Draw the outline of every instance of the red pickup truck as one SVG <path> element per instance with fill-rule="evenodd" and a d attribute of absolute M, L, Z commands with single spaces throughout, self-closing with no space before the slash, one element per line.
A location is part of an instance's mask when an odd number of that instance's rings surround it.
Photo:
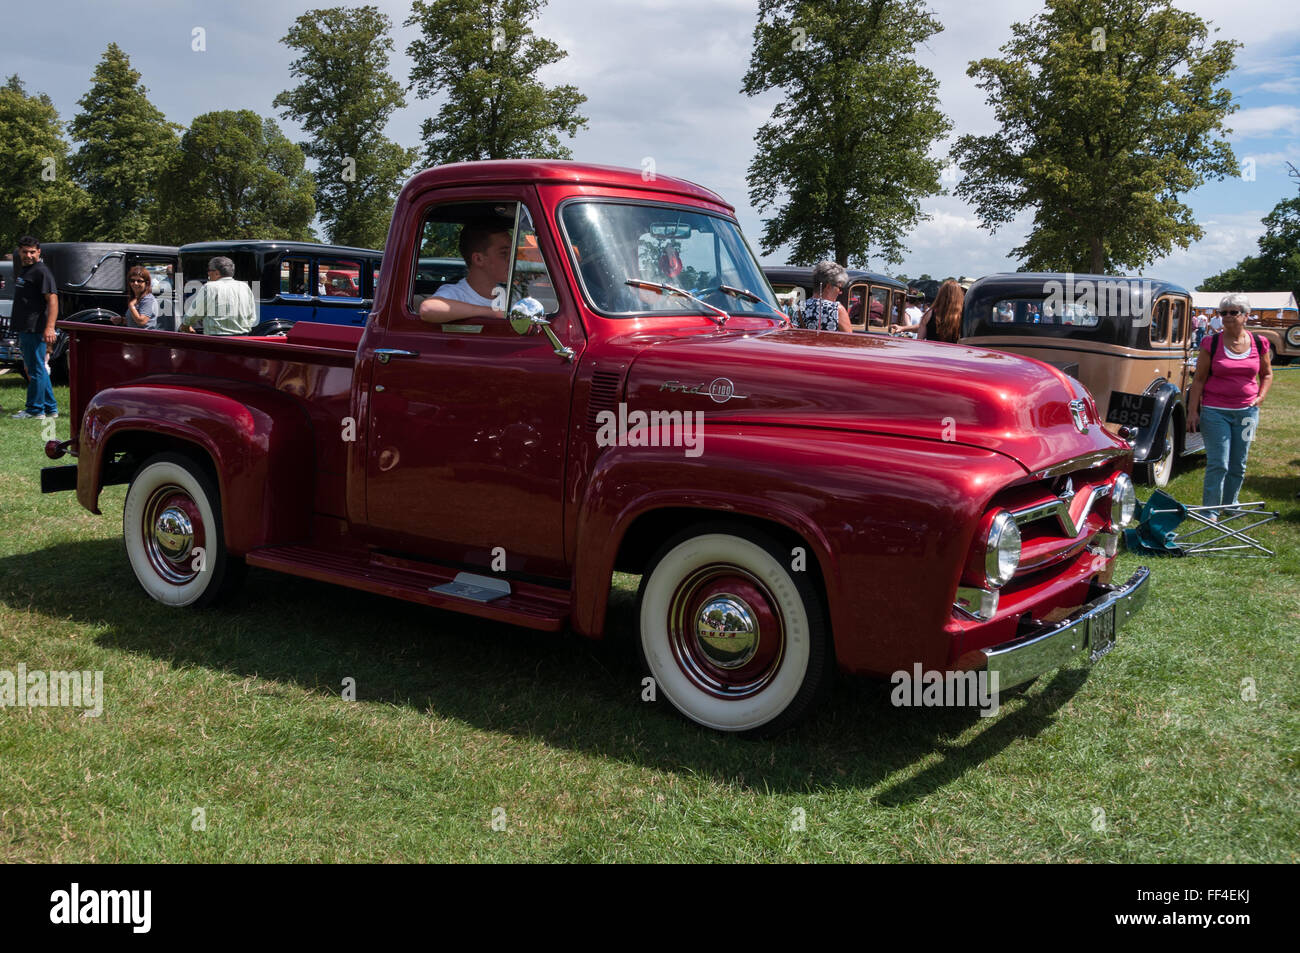
<path fill-rule="evenodd" d="M 805 714 L 838 670 L 876 676 L 914 669 L 998 672 L 1002 689 L 1023 683 L 1084 652 L 1099 658 L 1146 595 L 1146 569 L 1119 585 L 1109 582 L 1119 532 L 1134 510 L 1130 447 L 1103 429 L 1094 402 L 1075 380 L 1040 362 L 961 346 L 789 329 L 727 202 L 687 181 L 571 162 L 501 161 L 441 166 L 415 175 L 400 193 L 386 246 L 384 283 L 364 329 L 298 322 L 285 338 L 206 337 L 79 324 L 61 325 L 72 338 L 72 440 L 46 446 L 51 458 L 71 451 L 78 463 L 43 470 L 44 490 L 70 489 L 94 513 L 102 486 L 129 482 L 122 520 L 127 552 L 144 590 L 169 606 L 200 606 L 215 599 L 251 565 L 519 625 L 601 638 L 613 572 L 640 573 L 639 644 L 656 687 L 687 717 L 717 730 L 768 733 Z M 439 324 L 420 319 L 421 301 L 438 290 L 418 273 L 420 260 L 449 255 L 464 238 L 481 275 L 500 265 L 492 316 Z M 498 264 L 472 248 L 483 233 L 511 236 Z"/>

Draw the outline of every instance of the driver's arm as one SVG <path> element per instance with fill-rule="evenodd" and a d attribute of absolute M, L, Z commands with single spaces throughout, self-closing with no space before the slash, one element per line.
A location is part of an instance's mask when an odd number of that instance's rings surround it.
<path fill-rule="evenodd" d="M 444 298 L 434 295 L 421 302 L 418 313 L 421 320 L 431 323 L 440 324 L 468 318 L 504 318 L 504 313 L 493 308 L 452 299 Z"/>

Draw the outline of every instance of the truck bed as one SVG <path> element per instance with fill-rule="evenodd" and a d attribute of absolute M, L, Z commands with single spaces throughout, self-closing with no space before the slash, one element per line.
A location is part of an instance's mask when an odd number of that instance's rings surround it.
<path fill-rule="evenodd" d="M 344 438 L 345 419 L 349 418 L 353 369 L 363 328 L 299 322 L 283 337 L 206 336 L 179 332 L 147 331 L 65 321 L 59 325 L 71 335 L 70 388 L 72 438 L 76 439 L 90 400 L 107 389 L 142 385 L 158 387 L 201 388 L 206 381 L 221 381 L 220 391 L 235 394 L 239 385 L 276 391 L 290 398 L 311 421 L 315 448 L 313 506 L 316 513 L 344 516 L 347 445 Z"/>

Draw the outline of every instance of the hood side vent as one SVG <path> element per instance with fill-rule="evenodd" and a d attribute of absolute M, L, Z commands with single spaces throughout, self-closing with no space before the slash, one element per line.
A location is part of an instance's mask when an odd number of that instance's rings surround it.
<path fill-rule="evenodd" d="M 619 397 L 622 387 L 622 372 L 597 371 L 592 374 L 587 421 L 588 432 L 595 433 L 599 430 L 598 414 L 605 409 L 617 413 Z"/>

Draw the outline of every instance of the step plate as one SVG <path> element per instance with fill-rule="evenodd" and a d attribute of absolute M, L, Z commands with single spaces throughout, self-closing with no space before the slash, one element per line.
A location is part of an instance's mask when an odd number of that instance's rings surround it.
<path fill-rule="evenodd" d="M 485 603 L 510 595 L 511 589 L 509 581 L 462 572 L 458 574 L 453 582 L 434 587 L 430 587 L 429 591 L 464 599 Z"/>

